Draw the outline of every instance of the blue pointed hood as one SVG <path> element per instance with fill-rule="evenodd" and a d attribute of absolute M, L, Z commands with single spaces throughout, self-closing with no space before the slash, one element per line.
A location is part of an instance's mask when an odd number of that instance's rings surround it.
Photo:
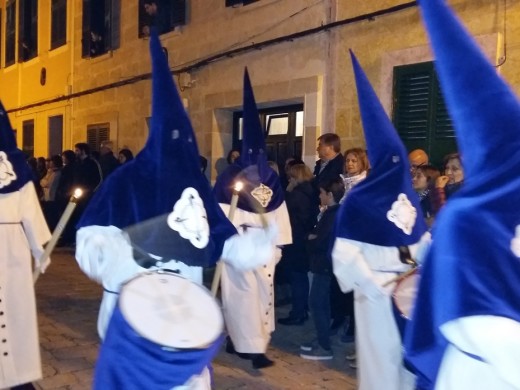
<path fill-rule="evenodd" d="M 353 53 L 351 52 L 353 66 L 358 94 L 358 99 L 371 168 L 370 173 L 366 179 L 353 188 L 340 209 L 336 222 L 336 236 L 382 246 L 403 246 L 417 243 L 427 230 L 416 193 L 412 187 L 407 153 L 396 131 L 385 112 L 371 85 Z"/>
<path fill-rule="evenodd" d="M 240 194 L 237 208 L 251 212 L 256 212 L 251 205 L 251 196 L 258 200 L 267 212 L 272 211 L 279 207 L 284 201 L 283 191 L 277 174 L 268 166 L 266 152 L 265 135 L 261 125 L 252 87 L 247 69 L 245 69 L 244 76 L 243 105 L 243 130 L 242 153 L 238 161 L 223 172 L 217 179 L 214 190 L 215 195 L 219 203 L 230 204 L 234 183 L 239 180 L 245 185 Z"/>
<path fill-rule="evenodd" d="M 435 56 L 435 64 L 448 108 L 454 123 L 458 143 L 461 150 L 465 175 L 463 187 L 449 200 L 436 221 L 433 233 L 434 240 L 424 266 L 413 320 L 406 338 L 407 358 L 432 387 L 434 383 L 447 341 L 439 331 L 441 325 L 458 318 L 479 315 L 491 315 L 520 320 L 520 208 L 520 103 L 512 90 L 498 74 L 495 68 L 486 58 L 473 39 L 443 0 L 420 0 L 420 8 Z"/>
<path fill-rule="evenodd" d="M 34 178 L 31 170 L 26 161 L 26 158 L 23 152 L 17 148 L 15 136 L 14 132 L 12 128 L 7 114 L 2 103 L 0 101 L 0 193 L 8 193 L 17 191 Z"/>
<path fill-rule="evenodd" d="M 189 119 L 172 78 L 168 64 L 156 31 L 152 29 L 150 40 L 150 51 L 152 62 L 152 116 L 149 136 L 145 147 L 135 158 L 112 173 L 94 196 L 78 224 L 78 228 L 89 225 L 114 226 L 127 230 L 134 245 L 142 251 L 168 259 L 176 259 L 191 265 L 206 266 L 214 264 L 220 256 L 225 240 L 236 232 L 223 213 L 213 197 L 208 181 L 199 169 L 199 156 L 195 136 Z"/>

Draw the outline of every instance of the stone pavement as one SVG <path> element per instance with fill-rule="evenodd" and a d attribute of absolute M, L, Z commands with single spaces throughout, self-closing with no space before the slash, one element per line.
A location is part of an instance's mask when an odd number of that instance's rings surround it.
<path fill-rule="evenodd" d="M 74 259 L 73 249 L 59 248 L 53 253 L 52 263 L 47 272 L 38 279 L 36 288 L 42 360 L 44 378 L 35 384 L 38 389 L 78 390 L 91 388 L 93 372 L 98 352 L 99 342 L 96 329 L 97 313 L 101 296 L 101 287 L 88 279 L 79 269 Z M 251 363 L 228 354 L 222 349 L 213 363 L 215 390 L 234 389 L 268 390 L 275 389 L 317 389 L 330 390 L 334 389 L 351 390 L 356 388 L 355 370 L 350 369 L 345 359 L 345 354 L 353 349 L 353 345 L 340 343 L 336 335 L 333 339 L 334 360 L 319 362 L 301 359 L 298 355 L 299 344 L 312 338 L 312 326 L 310 320 L 303 326 L 286 326 L 278 325 L 267 354 L 276 361 L 275 366 L 262 370 L 251 369 Z M 287 316 L 288 307 L 277 308 L 277 317 Z"/>

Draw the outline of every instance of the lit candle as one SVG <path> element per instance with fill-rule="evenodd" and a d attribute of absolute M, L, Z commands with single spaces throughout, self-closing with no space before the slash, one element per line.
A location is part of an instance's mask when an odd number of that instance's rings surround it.
<path fill-rule="evenodd" d="M 237 181 L 234 187 L 230 204 L 230 207 L 228 215 L 228 219 L 232 222 L 233 222 L 234 216 L 237 206 L 239 197 L 239 193 L 242 189 L 243 187 L 243 183 L 239 181 Z"/>
<path fill-rule="evenodd" d="M 230 203 L 230 206 L 228 214 L 228 219 L 233 223 L 234 216 L 237 206 L 239 197 L 239 193 L 243 187 L 243 182 L 237 181 L 234 186 L 232 195 Z M 217 264 L 211 287 L 211 292 L 213 297 L 215 297 L 219 288 L 223 264 L 221 259 Z"/>
<path fill-rule="evenodd" d="M 76 206 L 79 199 L 82 195 L 82 190 L 78 188 L 74 192 L 70 199 L 68 204 L 57 225 L 51 237 L 51 238 L 47 244 L 43 253 L 39 260 L 39 266 L 34 269 L 33 276 L 33 280 L 35 284 L 38 278 L 41 273 L 41 267 L 43 267 L 45 263 L 48 259 L 62 233 L 70 218 Z"/>

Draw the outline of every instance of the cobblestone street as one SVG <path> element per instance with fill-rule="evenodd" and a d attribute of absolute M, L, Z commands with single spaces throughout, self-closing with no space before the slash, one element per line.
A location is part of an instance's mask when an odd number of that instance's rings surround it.
<path fill-rule="evenodd" d="M 97 313 L 101 296 L 101 287 L 91 281 L 81 273 L 73 257 L 73 249 L 62 248 L 55 251 L 52 257 L 53 262 L 46 273 L 39 278 L 36 288 L 39 314 L 39 324 L 44 378 L 35 385 L 40 389 L 67 389 L 71 390 L 91 388 L 93 372 L 98 352 L 99 342 L 96 330 Z M 353 349 L 353 344 L 343 344 L 334 335 L 333 346 L 335 356 L 333 360 L 320 362 L 305 360 L 298 356 L 299 344 L 312 338 L 311 320 L 303 326 L 277 326 L 267 355 L 276 361 L 275 366 L 262 370 L 251 369 L 251 363 L 226 353 L 223 348 L 213 363 L 215 389 L 256 389 L 260 390 L 275 389 L 331 389 L 353 390 L 356 386 L 355 371 L 349 368 L 344 356 Z M 286 315 L 289 307 L 285 306 L 277 310 L 277 317 Z"/>

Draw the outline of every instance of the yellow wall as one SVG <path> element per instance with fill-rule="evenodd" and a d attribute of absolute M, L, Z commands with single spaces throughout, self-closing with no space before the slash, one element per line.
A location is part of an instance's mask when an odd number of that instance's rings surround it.
<path fill-rule="evenodd" d="M 71 48 L 73 44 L 70 38 L 73 29 L 71 24 L 73 9 L 69 4 L 68 13 L 67 44 L 56 49 L 50 51 L 50 1 L 39 1 L 38 20 L 38 56 L 26 62 L 18 62 L 6 68 L 3 63 L 0 72 L 0 98 L 8 111 L 63 96 L 68 93 L 68 87 L 71 83 L 71 75 L 72 65 Z M 48 104 L 30 109 L 19 110 L 9 114 L 12 126 L 17 130 L 17 140 L 20 148 L 22 144 L 22 122 L 28 120 L 35 120 L 35 156 L 48 156 L 48 117 L 56 115 L 64 115 L 64 142 L 70 132 L 70 102 L 64 101 L 59 103 Z M 5 37 L 5 0 L 1 0 L 0 4 L 2 8 L 2 37 Z M 40 85 L 40 76 L 42 68 L 46 68 L 46 85 Z M 2 41 L 2 58 L 5 59 L 5 41 Z M 18 24 L 18 14 L 16 19 Z"/>

